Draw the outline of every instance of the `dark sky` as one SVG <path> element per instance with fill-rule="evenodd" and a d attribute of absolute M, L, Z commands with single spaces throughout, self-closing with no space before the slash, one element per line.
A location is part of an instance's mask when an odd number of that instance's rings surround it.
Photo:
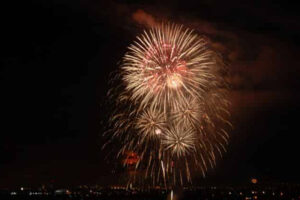
<path fill-rule="evenodd" d="M 1 62 L 0 79 L 1 83 L 0 174 L 0 187 L 11 187 L 23 185 L 35 185 L 43 183 L 68 184 L 98 183 L 102 184 L 111 183 L 111 169 L 116 164 L 105 161 L 105 152 L 100 149 L 103 142 L 101 136 L 107 113 L 104 106 L 110 73 L 117 69 L 119 62 L 127 47 L 143 29 L 162 20 L 172 21 L 194 29 L 208 38 L 215 49 L 221 53 L 228 62 L 231 73 L 232 118 L 234 126 L 228 152 L 204 182 L 223 183 L 245 183 L 252 177 L 257 177 L 263 181 L 284 181 L 300 183 L 300 166 L 298 162 L 299 146 L 299 78 L 300 27 L 299 6 L 286 1 L 228 1 L 222 4 L 215 0 L 193 1 L 134 1 L 53 1 L 34 1 L 17 5 L 13 3 L 2 6 L 1 41 Z"/>

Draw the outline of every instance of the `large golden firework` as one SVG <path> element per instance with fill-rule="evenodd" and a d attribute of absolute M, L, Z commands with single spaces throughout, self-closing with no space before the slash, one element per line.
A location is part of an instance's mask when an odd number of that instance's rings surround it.
<path fill-rule="evenodd" d="M 161 183 L 168 185 L 182 184 L 192 181 L 192 176 L 199 172 L 204 176 L 209 168 L 213 168 L 216 164 L 216 158 L 226 151 L 229 135 L 226 130 L 230 125 L 227 99 L 226 95 L 228 88 L 224 79 L 225 67 L 219 56 L 209 48 L 208 42 L 194 31 L 175 24 L 162 24 L 147 31 L 140 35 L 133 44 L 129 46 L 129 50 L 125 55 L 117 77 L 121 82 L 118 87 L 114 87 L 112 94 L 116 109 L 110 120 L 112 127 L 109 132 L 112 140 L 119 139 L 122 145 L 117 156 L 121 156 L 129 152 L 135 152 L 139 157 L 138 161 L 134 163 L 136 170 L 140 171 L 145 179 L 151 179 L 154 184 Z"/>

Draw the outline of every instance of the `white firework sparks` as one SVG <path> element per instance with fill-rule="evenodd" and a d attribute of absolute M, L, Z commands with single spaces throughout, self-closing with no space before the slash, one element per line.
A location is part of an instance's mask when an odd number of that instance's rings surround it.
<path fill-rule="evenodd" d="M 226 97 L 227 85 L 224 79 L 224 65 L 219 56 L 211 50 L 207 41 L 192 30 L 173 24 L 163 24 L 143 33 L 133 44 L 129 46 L 129 51 L 125 54 L 118 76 L 121 81 L 123 88 L 115 93 L 116 110 L 111 118 L 112 129 L 111 140 L 120 138 L 122 145 L 118 155 L 128 152 L 134 152 L 140 157 L 135 164 L 135 170 L 145 174 L 145 179 L 152 177 L 154 185 L 162 179 L 165 184 L 173 184 L 191 182 L 193 174 L 199 172 L 204 176 L 208 169 L 214 167 L 216 163 L 216 157 L 226 151 L 229 135 L 226 130 L 231 125 L 229 121 L 228 101 Z"/>

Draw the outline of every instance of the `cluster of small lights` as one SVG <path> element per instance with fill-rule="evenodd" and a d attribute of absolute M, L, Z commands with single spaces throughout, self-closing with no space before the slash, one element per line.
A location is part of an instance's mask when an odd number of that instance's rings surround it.
<path fill-rule="evenodd" d="M 36 198 L 33 196 L 54 196 L 58 197 L 61 195 L 65 196 L 71 199 L 80 197 L 83 199 L 87 198 L 88 199 L 92 197 L 101 196 L 105 197 L 107 195 L 111 196 L 112 194 L 119 195 L 127 194 L 134 195 L 150 194 L 155 190 L 155 194 L 167 194 L 171 195 L 172 189 L 170 186 L 167 190 L 161 186 L 142 188 L 136 187 L 131 184 L 129 188 L 125 186 L 121 185 L 115 185 L 108 188 L 90 186 L 78 187 L 82 190 L 74 189 L 76 190 L 69 189 L 65 189 L 49 190 L 45 187 L 36 189 L 28 188 L 28 187 L 17 190 L 18 191 L 7 191 L 11 196 L 15 196 L 19 197 L 26 198 L 26 196 L 32 196 L 29 198 Z M 199 187 L 193 186 L 195 187 L 185 187 L 182 189 L 186 192 L 192 191 L 193 195 L 195 191 L 201 192 L 199 194 L 201 197 L 203 194 L 203 199 L 237 199 L 251 200 L 264 199 L 279 199 L 284 199 L 288 198 L 294 200 L 299 198 L 299 190 L 293 186 L 285 189 L 288 190 L 282 190 L 277 187 L 265 187 L 253 189 L 252 187 L 240 187 L 236 188 L 230 187 Z M 176 198 L 176 193 L 173 193 L 173 198 Z"/>
<path fill-rule="evenodd" d="M 48 193 L 38 192 L 29 192 L 30 197 L 32 195 L 48 195 Z"/>

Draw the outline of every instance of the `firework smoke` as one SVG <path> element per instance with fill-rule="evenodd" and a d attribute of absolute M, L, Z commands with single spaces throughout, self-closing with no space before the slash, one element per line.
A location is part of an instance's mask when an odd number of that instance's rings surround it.
<path fill-rule="evenodd" d="M 227 85 L 224 79 L 225 67 L 219 56 L 211 50 L 205 39 L 197 34 L 192 30 L 173 24 L 161 24 L 138 36 L 135 42 L 129 46 L 129 50 L 125 55 L 119 72 L 116 77 L 121 83 L 112 89 L 109 94 L 113 101 L 116 109 L 110 119 L 111 128 L 109 132 L 110 141 L 119 140 L 122 144 L 117 156 L 122 156 L 129 152 L 134 152 L 140 157 L 134 164 L 134 169 L 141 172 L 145 180 L 151 179 L 153 184 L 163 183 L 167 185 L 174 185 L 192 182 L 192 176 L 200 172 L 204 176 L 209 168 L 213 168 L 216 164 L 216 158 L 225 152 L 229 137 L 226 128 L 230 125 L 228 107 L 228 102 L 226 97 Z"/>

